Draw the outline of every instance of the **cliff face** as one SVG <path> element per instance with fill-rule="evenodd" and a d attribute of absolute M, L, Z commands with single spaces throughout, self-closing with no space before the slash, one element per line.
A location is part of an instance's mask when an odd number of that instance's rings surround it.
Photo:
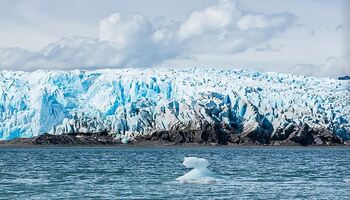
<path fill-rule="evenodd" d="M 63 72 L 48 71 L 24 72 L 0 71 L 0 139 L 4 140 L 22 137 L 33 137 L 47 132 L 56 135 L 72 133 L 94 133 L 107 132 L 121 138 L 141 138 L 147 140 L 155 140 L 160 139 L 180 143 L 194 141 L 200 142 L 239 143 L 281 144 L 285 143 L 316 144 L 323 144 L 350 139 L 350 81 L 304 77 L 274 73 L 262 73 L 244 70 L 192 69 L 173 70 L 167 69 L 124 69 L 120 70 L 79 71 Z"/>

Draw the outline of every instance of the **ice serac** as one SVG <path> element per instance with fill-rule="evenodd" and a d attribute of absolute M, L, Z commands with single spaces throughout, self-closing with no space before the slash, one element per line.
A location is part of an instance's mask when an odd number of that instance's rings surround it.
<path fill-rule="evenodd" d="M 71 71 L 67 72 L 51 71 L 20 72 L 16 71 L 0 71 L 0 139 L 5 140 L 21 137 L 31 137 L 46 133 L 58 134 L 75 133 L 93 133 L 108 132 L 120 137 L 134 138 L 140 136 L 150 137 L 156 133 L 180 132 L 184 130 L 201 131 L 201 141 L 207 141 L 216 140 L 220 143 L 225 143 L 228 137 L 234 138 L 232 134 L 240 135 L 241 139 L 268 143 L 271 138 L 278 140 L 289 138 L 293 141 L 307 138 L 310 131 L 321 132 L 319 143 L 323 141 L 322 137 L 327 137 L 331 134 L 336 134 L 344 140 L 350 140 L 350 81 L 325 78 L 317 78 L 275 73 L 261 73 L 253 71 L 243 70 L 190 68 L 192 69 L 111 69 L 92 71 Z M 161 137 L 180 142 L 186 142 L 197 138 L 185 137 L 184 132 L 179 135 L 162 134 Z M 215 136 L 208 133 L 213 129 L 224 132 Z"/>

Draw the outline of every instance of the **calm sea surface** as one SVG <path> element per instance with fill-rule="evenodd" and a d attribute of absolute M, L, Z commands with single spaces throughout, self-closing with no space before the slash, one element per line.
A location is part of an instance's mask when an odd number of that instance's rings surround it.
<path fill-rule="evenodd" d="M 279 148 L 265 147 L 170 147 L 148 148 L 133 147 L 105 148 L 65 148 L 0 148 L 0 199 L 318 199 L 350 199 L 350 148 L 322 148 L 284 147 Z M 194 156 L 207 159 L 210 163 L 209 169 L 221 179 L 215 183 L 207 184 L 181 183 L 174 180 L 189 171 L 182 164 L 184 156 Z"/>

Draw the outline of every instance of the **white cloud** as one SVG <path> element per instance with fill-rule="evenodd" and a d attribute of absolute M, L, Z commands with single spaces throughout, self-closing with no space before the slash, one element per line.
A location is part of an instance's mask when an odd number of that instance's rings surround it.
<path fill-rule="evenodd" d="M 238 24 L 237 24 L 239 29 L 244 30 L 256 29 L 273 28 L 273 27 L 280 28 L 285 28 L 294 22 L 295 18 L 293 15 L 284 13 L 286 14 L 276 14 L 268 16 L 260 14 L 251 14 L 245 15 L 239 19 Z"/>
<path fill-rule="evenodd" d="M 98 66 L 114 66 L 119 64 L 123 59 L 118 52 L 110 43 L 87 37 L 71 37 L 67 38 L 64 38 L 57 42 L 49 45 L 41 51 L 42 58 L 50 62 L 52 62 L 51 67 L 63 69 L 67 68 L 68 69 L 77 68 L 81 67 L 86 68 Z M 34 66 L 37 63 L 32 63 L 33 68 Z"/>
<path fill-rule="evenodd" d="M 128 47 L 132 47 L 146 41 L 143 41 L 144 38 L 150 39 L 149 37 L 152 33 L 152 27 L 150 23 L 144 16 L 138 15 L 128 16 L 124 17 L 119 13 L 114 13 L 108 17 L 103 19 L 99 23 L 99 34 L 100 40 L 104 41 L 108 41 L 112 43 L 117 49 L 122 49 Z"/>
<path fill-rule="evenodd" d="M 291 68 L 290 68 L 288 72 L 301 75 L 312 76 L 327 77 L 331 77 L 335 78 L 346 75 L 350 75 L 350 54 L 340 57 L 328 57 L 324 63 L 320 65 L 310 64 L 299 64 Z"/>
<path fill-rule="evenodd" d="M 116 50 L 109 42 L 102 42 L 96 39 L 81 37 L 72 37 L 68 38 L 64 38 L 57 42 L 50 44 L 40 52 L 30 52 L 26 50 L 18 48 L 4 49 L 0 49 L 0 59 L 1 67 L 4 68 L 16 70 L 54 69 L 70 69 L 81 68 L 85 69 L 97 66 L 113 66 L 119 64 L 121 59 L 120 59 Z"/>
<path fill-rule="evenodd" d="M 265 16 L 261 15 L 245 15 L 247 16 L 243 16 L 238 22 L 238 28 L 240 28 L 242 30 L 246 30 L 258 28 L 264 28 L 268 26 L 267 18 Z"/>
<path fill-rule="evenodd" d="M 182 23 L 178 32 L 180 39 L 187 39 L 194 36 L 200 36 L 209 33 L 213 31 L 217 32 L 218 31 L 222 31 L 227 28 L 228 25 L 239 15 L 241 11 L 237 9 L 236 5 L 234 3 L 227 1 L 221 1 L 216 5 L 210 6 L 202 10 L 195 11 L 191 14 L 187 20 Z"/>
<path fill-rule="evenodd" d="M 123 16 L 119 13 L 115 13 L 101 20 L 99 24 L 99 36 L 101 41 L 108 42 L 118 51 L 118 54 L 122 59 L 116 66 L 150 67 L 155 64 L 157 64 L 169 58 L 176 57 L 179 53 L 178 45 L 179 45 L 174 37 L 174 31 L 168 26 L 154 26 L 146 17 L 139 15 L 131 15 Z"/>
<path fill-rule="evenodd" d="M 249 14 L 240 18 L 238 22 L 238 27 L 242 30 L 259 29 L 275 27 L 278 27 L 282 28 L 293 23 L 294 18 L 295 17 L 289 14 L 276 14 L 268 16 L 260 14 Z"/>
<path fill-rule="evenodd" d="M 346 75 L 350 75 L 350 54 L 340 57 L 330 57 L 326 59 L 326 61 L 321 67 L 320 71 L 318 72 L 320 76 L 322 76 L 327 77 L 325 76 L 337 77 Z"/>
<path fill-rule="evenodd" d="M 256 14 L 251 11 L 247 11 L 231 1 L 221 1 L 216 5 L 210 6 L 202 10 L 193 12 L 188 19 L 181 24 L 178 33 L 180 41 L 184 40 L 182 47 L 182 51 L 188 55 L 203 54 L 236 54 L 257 46 L 272 39 L 279 33 L 281 33 L 294 24 L 296 18 L 293 14 L 285 13 L 278 13 L 271 15 Z M 247 18 L 258 18 L 254 24 L 250 21 L 248 25 Z"/>
<path fill-rule="evenodd" d="M 4 49 L 0 49 L 0 61 L 2 68 L 13 67 L 17 67 L 24 66 L 26 60 L 30 58 L 31 57 L 33 53 L 30 52 L 26 50 L 18 48 L 8 48 Z"/>
<path fill-rule="evenodd" d="M 81 37 L 77 36 L 64 38 L 57 42 L 52 43 L 39 52 L 31 52 L 21 49 L 0 49 L 0 68 L 28 70 L 40 69 L 65 69 L 111 67 L 150 67 L 161 63 L 167 60 L 179 57 L 190 57 L 200 54 L 234 54 L 254 48 L 269 41 L 293 25 L 296 19 L 293 14 L 285 13 L 278 13 L 266 15 L 245 10 L 236 5 L 233 1 L 223 0 L 214 5 L 192 12 L 187 19 L 177 22 L 168 22 L 159 25 L 151 22 L 147 17 L 140 15 L 123 15 L 119 13 L 113 14 L 99 21 L 99 38 Z"/>

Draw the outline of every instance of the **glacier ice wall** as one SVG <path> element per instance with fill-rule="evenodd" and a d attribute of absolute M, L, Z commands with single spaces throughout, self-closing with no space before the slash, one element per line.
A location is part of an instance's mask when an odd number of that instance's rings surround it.
<path fill-rule="evenodd" d="M 190 68 L 192 69 L 111 69 L 92 71 L 38 71 L 32 72 L 0 71 L 0 139 L 5 140 L 20 137 L 31 137 L 48 132 L 55 134 L 85 132 L 109 132 L 131 136 L 142 134 L 149 134 L 156 130 L 174 130 L 184 128 L 198 129 L 206 124 L 215 124 L 231 129 L 238 133 L 246 131 L 258 126 L 265 130 L 269 135 L 279 128 L 286 128 L 291 124 L 301 124 L 306 122 L 312 126 L 330 130 L 345 139 L 350 139 L 350 81 L 338 80 L 327 78 L 317 78 L 275 73 L 261 73 L 247 70 L 213 69 Z"/>

